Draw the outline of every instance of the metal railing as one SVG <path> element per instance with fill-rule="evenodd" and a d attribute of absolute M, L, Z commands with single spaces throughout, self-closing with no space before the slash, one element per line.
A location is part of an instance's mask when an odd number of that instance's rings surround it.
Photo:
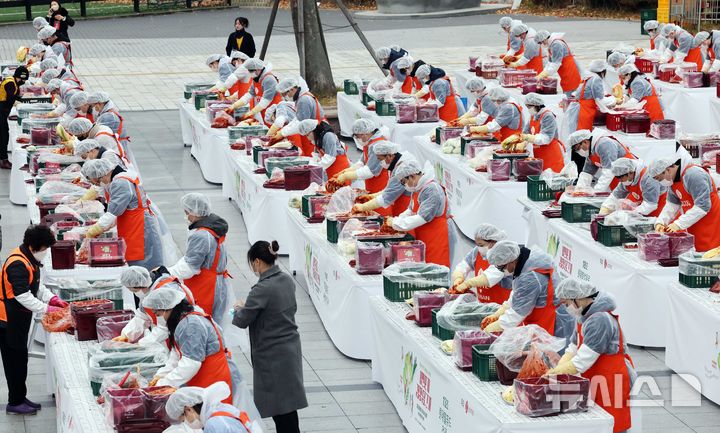
<path fill-rule="evenodd" d="M 698 31 L 716 26 L 720 21 L 720 0 L 677 0 L 670 5 L 670 21 L 677 24 L 690 31 Z"/>

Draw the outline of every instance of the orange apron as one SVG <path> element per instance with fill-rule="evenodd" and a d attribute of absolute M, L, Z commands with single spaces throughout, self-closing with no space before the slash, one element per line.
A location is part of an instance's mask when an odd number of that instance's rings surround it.
<path fill-rule="evenodd" d="M 646 102 L 644 110 L 648 112 L 651 122 L 658 120 L 664 120 L 664 114 L 660 102 L 653 84 L 651 82 L 650 85 L 653 93 L 649 96 L 644 97 L 640 100 Z M 627 89 L 629 94 L 632 98 L 632 89 L 631 87 Z"/>
<path fill-rule="evenodd" d="M 187 301 L 192 305 L 196 305 L 192 294 L 188 288 L 176 277 L 173 276 L 165 279 L 156 285 L 153 291 L 158 289 L 170 283 L 174 282 L 178 284 L 185 294 Z M 157 317 L 154 313 L 152 309 L 147 308 L 143 307 L 145 312 L 151 319 L 153 325 L 157 325 Z"/>
<path fill-rule="evenodd" d="M 235 94 L 238 99 L 245 95 L 249 90 L 251 85 L 252 79 L 248 82 L 243 82 L 242 80 L 238 80 L 229 90 L 229 94 L 231 95 Z"/>
<path fill-rule="evenodd" d="M 447 209 L 448 207 L 446 197 L 444 211 L 442 215 L 414 229 L 416 239 L 424 242 L 426 246 L 426 263 L 433 263 L 450 267 L 450 259 Z M 411 211 L 416 215 L 420 207 L 418 198 L 420 194 L 434 180 L 429 182 L 418 191 L 412 194 L 411 199 Z"/>
<path fill-rule="evenodd" d="M 584 99 L 585 90 L 587 83 L 592 77 L 591 77 L 584 80 L 578 96 L 578 101 L 580 108 L 578 115 L 577 127 L 576 130 L 586 129 L 592 131 L 594 128 L 593 122 L 597 112 L 597 106 L 594 99 Z"/>
<path fill-rule="evenodd" d="M 443 106 L 439 108 L 439 117 L 441 121 L 449 122 L 459 117 L 457 103 L 455 99 L 455 93 L 451 83 L 448 77 L 444 77 L 440 79 L 447 80 L 450 90 L 450 94 L 446 96 L 445 102 Z M 430 98 L 437 100 L 433 91 L 432 90 L 432 85 L 430 85 Z"/>
<path fill-rule="evenodd" d="M 522 133 L 523 125 L 523 120 L 522 111 L 519 105 L 513 102 L 506 102 L 512 105 L 518 110 L 519 116 L 518 129 L 513 129 L 507 126 L 502 126 L 500 130 L 494 133 L 493 134 L 497 140 L 501 142 L 513 135 Z"/>
<path fill-rule="evenodd" d="M 382 168 L 380 173 L 376 176 L 365 180 L 365 189 L 370 193 L 378 193 L 385 189 L 389 178 L 387 169 Z M 386 140 L 385 137 L 380 137 L 370 140 L 363 148 L 363 154 L 365 159 L 365 163 L 367 163 L 371 149 L 374 143 Z M 392 210 L 388 207 L 383 208 L 378 208 L 374 210 L 384 216 L 390 216 Z"/>
<path fill-rule="evenodd" d="M 245 432 L 250 433 L 250 429 L 252 424 L 246 412 L 241 411 L 239 416 L 236 416 L 228 412 L 223 411 L 219 411 L 211 414 L 209 418 L 218 417 L 227 417 L 238 420 L 243 426 Z"/>
<path fill-rule="evenodd" d="M 616 433 L 628 430 L 631 426 L 631 413 L 629 405 L 631 385 L 626 362 L 627 359 L 633 365 L 632 359 L 624 351 L 624 340 L 622 331 L 619 325 L 619 316 L 611 314 L 618 323 L 619 337 L 619 349 L 617 354 L 601 354 L 596 361 L 582 376 L 592 381 L 597 377 L 601 377 L 605 380 L 599 381 L 600 387 L 591 386 L 591 396 L 595 403 L 613 416 L 614 420 L 613 432 Z M 584 338 L 581 324 L 577 324 L 578 347 L 582 346 Z M 621 390 L 616 389 L 618 375 L 621 375 Z M 607 390 L 606 398 L 611 401 L 605 401 L 604 394 Z M 600 393 L 594 393 L 599 389 Z M 621 400 L 617 401 L 618 396 Z"/>
<path fill-rule="evenodd" d="M 331 166 L 326 169 L 328 179 L 334 178 L 344 170 L 350 167 L 350 164 L 346 153 L 341 155 L 337 155 L 335 160 Z M 326 154 L 321 148 L 317 148 L 321 158 Z M 345 182 L 345 185 L 349 185 L 349 182 Z"/>
<path fill-rule="evenodd" d="M 419 79 L 413 76 L 412 79 L 413 84 L 414 88 L 414 91 L 417 92 L 421 90 L 423 86 Z M 429 95 L 425 94 L 421 99 L 425 101 L 429 100 Z"/>
<path fill-rule="evenodd" d="M 546 330 L 550 335 L 554 335 L 555 331 L 556 313 L 556 308 L 554 304 L 554 287 L 552 279 L 552 275 L 554 271 L 552 268 L 543 269 L 537 268 L 539 269 L 533 269 L 532 271 L 542 275 L 546 275 L 548 278 L 546 305 L 545 307 L 535 307 L 531 313 L 525 318 L 521 325 L 524 326 L 531 324 L 535 324 Z"/>
<path fill-rule="evenodd" d="M 134 185 L 137 198 L 137 209 L 126 209 L 121 215 L 117 216 L 116 224 L 119 237 L 125 239 L 126 247 L 125 258 L 128 262 L 144 260 L 145 256 L 144 250 L 145 242 L 145 225 L 144 216 L 147 206 L 142 202 L 141 195 L 141 191 L 139 187 L 140 182 L 137 177 L 133 178 L 119 173 L 115 178 L 125 179 Z M 110 196 L 109 200 L 113 200 Z"/>
<path fill-rule="evenodd" d="M 121 158 L 127 160 L 127 156 L 122 145 L 120 143 L 116 134 L 112 133 L 109 133 L 105 131 L 101 131 L 96 134 L 94 138 L 96 138 L 100 136 L 108 136 L 113 138 L 116 144 L 117 148 L 117 152 Z"/>
<path fill-rule="evenodd" d="M 403 192 L 392 204 L 392 216 L 397 217 L 403 212 L 407 210 L 410 205 L 411 196 L 405 195 Z"/>
<path fill-rule="evenodd" d="M 651 38 L 650 39 L 650 49 L 653 50 L 655 49 L 655 37 L 658 37 L 656 36 Z"/>
<path fill-rule="evenodd" d="M 611 139 L 618 143 L 625 151 L 625 155 L 623 157 L 635 160 L 637 158 L 625 145 L 621 143 L 615 138 L 611 136 L 605 136 Z M 602 168 L 600 157 L 597 153 L 594 153 L 589 156 L 590 161 L 598 167 Z M 619 185 L 620 181 L 614 177 L 610 184 L 610 190 L 613 190 Z"/>
<path fill-rule="evenodd" d="M 703 65 L 703 59 L 702 54 L 700 46 L 690 49 L 687 55 L 684 60 L 684 62 L 695 63 L 697 66 L 697 70 L 701 72 Z"/>
<path fill-rule="evenodd" d="M 711 183 L 711 207 L 709 212 L 701 219 L 687 229 L 687 231 L 695 236 L 695 247 L 697 251 L 702 252 L 707 251 L 716 247 L 720 246 L 720 229 L 717 222 L 720 221 L 720 199 L 718 196 L 716 187 L 712 177 L 709 176 Z M 695 165 L 690 163 L 682 173 L 681 180 L 672 184 L 671 188 L 672 190 L 680 200 L 683 214 L 688 211 L 694 206 L 694 201 L 683 185 L 682 178 L 690 167 Z"/>
<path fill-rule="evenodd" d="M 232 404 L 232 380 L 228 360 L 231 356 L 230 352 L 225 348 L 222 338 L 215 324 L 209 315 L 196 312 L 191 312 L 187 315 L 197 315 L 203 317 L 211 322 L 219 341 L 220 347 L 216 353 L 206 357 L 202 363 L 200 368 L 193 378 L 188 381 L 184 386 L 195 386 L 205 388 L 219 381 L 226 382 L 231 391 L 231 395 L 224 400 L 223 403 Z M 175 348 L 182 359 L 182 353 L 179 346 L 175 341 Z"/>
<path fill-rule="evenodd" d="M 641 187 L 641 183 L 647 171 L 647 167 L 644 167 L 641 172 L 637 183 L 633 185 L 627 186 L 625 188 L 629 193 L 626 198 L 634 203 L 640 205 L 643 201 L 643 193 Z M 651 213 L 646 216 L 652 217 L 658 217 L 665 205 L 667 196 L 667 192 L 664 192 L 659 196 L 657 208 Z"/>
<path fill-rule="evenodd" d="M 557 72 L 560 77 L 560 84 L 563 92 L 568 92 L 577 89 L 581 81 L 581 77 L 573 56 L 566 42 L 561 39 L 556 39 L 565 45 L 568 51 L 568 55 L 564 57 Z"/>
<path fill-rule="evenodd" d="M 315 147 L 313 143 L 305 136 L 300 135 L 301 144 L 299 147 L 303 156 L 310 156 L 313 152 Z M 313 94 L 309 92 L 302 93 L 300 96 L 308 95 L 314 99 L 316 104 L 316 115 L 315 119 L 320 123 L 323 121 L 327 121 L 326 117 L 320 117 L 320 113 L 321 111 L 319 102 Z"/>
<path fill-rule="evenodd" d="M 217 269 L 221 252 L 221 247 L 225 240 L 225 236 L 220 237 L 211 229 L 205 227 L 201 227 L 196 230 L 203 230 L 209 233 L 216 240 L 217 246 L 215 251 L 214 260 L 209 268 L 201 268 L 199 273 L 184 281 L 192 293 L 197 305 L 201 307 L 207 314 L 212 315 L 214 305 L 217 276 L 221 275 L 228 277 L 227 269 L 221 272 Z"/>
<path fill-rule="evenodd" d="M 250 109 L 252 110 L 263 98 L 263 91 L 261 82 L 268 76 L 272 77 L 276 81 L 276 85 L 278 83 L 278 79 L 273 75 L 269 73 L 265 73 L 256 83 L 252 79 L 255 89 L 255 97 L 250 99 Z M 275 94 L 268 107 L 277 104 L 282 101 L 281 95 L 277 90 Z M 263 123 L 265 118 L 267 108 L 261 111 L 261 116 Z M 266 124 L 267 127 L 271 126 L 271 124 Z"/>
<path fill-rule="evenodd" d="M 123 137 L 124 123 L 124 118 L 122 117 L 117 109 L 113 109 L 111 110 L 107 111 L 116 115 L 120 121 L 117 132 L 117 139 L 119 140 L 126 141 L 130 141 L 130 137 Z"/>
<path fill-rule="evenodd" d="M 517 69 L 520 70 L 533 69 L 538 75 L 544 70 L 542 51 L 542 46 L 539 46 L 539 54 L 531 59 L 527 64 L 518 66 Z"/>
<path fill-rule="evenodd" d="M 543 169 L 547 169 L 549 168 L 558 173 L 564 168 L 564 147 L 556 136 L 549 144 L 540 146 L 533 146 L 534 157 L 543 160 Z M 530 132 L 533 134 L 540 134 L 542 118 L 549 113 L 552 116 L 554 116 L 550 110 L 546 110 L 541 113 L 538 120 L 530 119 Z"/>
<path fill-rule="evenodd" d="M 412 77 L 408 74 L 402 84 L 401 89 L 402 93 L 409 94 L 413 94 L 413 83 L 413 77 Z"/>
<path fill-rule="evenodd" d="M 511 290 L 504 288 L 499 283 L 491 287 L 477 287 L 477 297 L 479 302 L 484 303 L 497 303 L 501 305 L 508 300 L 511 293 Z M 475 275 L 478 275 L 490 266 L 489 262 L 484 258 L 482 256 L 478 250 L 475 262 L 475 268 L 474 266 Z"/>

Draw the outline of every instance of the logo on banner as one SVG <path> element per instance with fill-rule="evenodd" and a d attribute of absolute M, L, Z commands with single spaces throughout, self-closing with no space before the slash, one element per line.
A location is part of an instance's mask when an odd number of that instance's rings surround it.
<path fill-rule="evenodd" d="M 556 235 L 552 232 L 548 237 L 546 249 L 547 253 L 553 257 L 554 258 L 556 258 L 560 242 Z"/>
<path fill-rule="evenodd" d="M 573 251 L 571 247 L 564 244 L 560 246 L 560 256 L 559 261 L 557 266 L 559 270 L 565 272 L 569 275 L 572 275 L 572 271 L 573 267 L 572 260 Z"/>
<path fill-rule="evenodd" d="M 452 430 L 452 419 L 450 415 L 450 411 L 449 404 L 450 406 L 450 401 L 447 397 L 443 396 L 442 403 L 438 412 L 438 416 L 441 429 L 441 433 L 446 433 Z M 465 408 L 466 414 L 469 409 L 469 405 L 467 401 L 465 401 Z"/>
<path fill-rule="evenodd" d="M 412 352 L 408 352 L 402 354 L 402 368 L 400 378 L 400 382 L 402 387 L 405 406 L 409 408 L 411 412 L 413 411 L 414 395 L 412 392 L 412 386 L 417 368 L 417 359 Z"/>
<path fill-rule="evenodd" d="M 710 360 L 709 366 L 705 366 L 705 377 L 708 379 L 720 379 L 720 332 L 716 332 L 715 339 L 714 343 L 715 349 L 714 353 L 716 354 L 714 358 Z"/>

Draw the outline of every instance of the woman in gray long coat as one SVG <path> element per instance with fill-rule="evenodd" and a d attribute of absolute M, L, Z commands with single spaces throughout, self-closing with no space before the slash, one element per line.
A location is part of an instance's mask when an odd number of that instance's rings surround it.
<path fill-rule="evenodd" d="M 254 401 L 262 417 L 272 417 L 276 426 L 277 433 L 300 433 L 297 410 L 308 407 L 303 380 L 301 343 L 295 320 L 297 308 L 294 283 L 291 277 L 280 270 L 275 263 L 279 249 L 278 242 L 257 241 L 248 251 L 248 261 L 251 268 L 259 278 L 258 283 L 253 286 L 246 301 L 241 300 L 236 303 L 233 324 L 241 328 L 249 327 L 254 385 Z"/>

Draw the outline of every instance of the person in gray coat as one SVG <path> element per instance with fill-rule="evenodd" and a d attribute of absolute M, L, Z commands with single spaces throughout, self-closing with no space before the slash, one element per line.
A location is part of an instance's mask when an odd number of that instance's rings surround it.
<path fill-rule="evenodd" d="M 240 300 L 236 303 L 233 324 L 241 328 L 249 328 L 254 387 L 254 401 L 262 417 L 272 417 L 278 433 L 300 433 L 297 410 L 308 407 L 303 380 L 301 343 L 295 320 L 297 308 L 294 283 L 291 277 L 282 271 L 275 263 L 279 246 L 278 242 L 257 241 L 248 251 L 247 256 L 250 267 L 259 278 L 258 283 L 253 286 L 246 300 Z"/>

